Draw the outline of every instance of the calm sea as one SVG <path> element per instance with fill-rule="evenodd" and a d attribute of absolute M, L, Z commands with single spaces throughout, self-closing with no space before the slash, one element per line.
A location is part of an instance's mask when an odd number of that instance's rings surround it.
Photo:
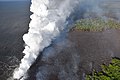
<path fill-rule="evenodd" d="M 24 43 L 22 39 L 23 34 L 27 32 L 28 28 L 28 26 L 30 19 L 29 17 L 31 13 L 30 13 L 29 9 L 30 3 L 29 1 L 18 1 L 14 2 L 16 1 L 5 2 L 7 1 L 3 2 L 4 1 L 0 2 L 0 80 L 7 80 L 8 77 L 12 76 L 13 71 L 15 67 L 17 67 L 23 54 L 22 53 L 22 52 L 24 48 Z"/>

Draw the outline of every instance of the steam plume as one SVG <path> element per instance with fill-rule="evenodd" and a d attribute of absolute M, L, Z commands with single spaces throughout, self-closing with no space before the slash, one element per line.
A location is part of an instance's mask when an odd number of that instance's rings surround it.
<path fill-rule="evenodd" d="M 80 0 L 49 0 L 32 0 L 32 4 L 30 8 L 31 12 L 33 12 L 34 13 L 30 16 L 31 20 L 30 24 L 29 25 L 29 29 L 28 33 L 23 36 L 23 39 L 26 45 L 24 51 L 22 52 L 26 54 L 25 55 L 23 59 L 22 58 L 21 63 L 18 69 L 16 70 L 15 71 L 13 77 L 16 79 L 20 79 L 25 74 L 32 64 L 36 59 L 39 54 L 43 49 L 51 44 L 51 41 L 55 39 L 60 33 L 60 32 L 64 30 L 66 26 L 66 20 L 72 12 L 77 4 L 78 4 Z"/>

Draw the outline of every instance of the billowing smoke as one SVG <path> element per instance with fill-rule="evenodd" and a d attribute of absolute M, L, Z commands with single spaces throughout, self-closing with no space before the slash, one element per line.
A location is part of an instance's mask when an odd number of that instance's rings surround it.
<path fill-rule="evenodd" d="M 48 47 L 55 38 L 60 35 L 60 33 L 64 31 L 65 29 L 69 29 L 68 25 L 75 22 L 75 21 L 80 19 L 81 18 L 94 17 L 95 15 L 99 17 L 104 17 L 105 12 L 99 7 L 100 1 L 104 1 L 102 0 L 33 0 L 31 1 L 32 3 L 30 9 L 33 13 L 30 17 L 31 19 L 31 21 L 29 25 L 29 29 L 28 33 L 23 36 L 23 39 L 26 45 L 24 51 L 22 52 L 26 54 L 25 55 L 21 61 L 21 63 L 18 69 L 16 69 L 13 76 L 15 79 L 19 79 L 24 76 L 32 64 L 36 59 L 40 52 L 42 52 L 44 48 Z"/>
<path fill-rule="evenodd" d="M 30 16 L 31 20 L 30 24 L 29 25 L 29 29 L 28 33 L 23 36 L 23 39 L 26 45 L 24 51 L 22 52 L 26 54 L 25 55 L 21 61 L 21 63 L 18 69 L 16 70 L 15 71 L 13 77 L 16 79 L 20 79 L 25 74 L 32 64 L 36 59 L 40 52 L 44 50 L 43 49 L 51 44 L 51 41 L 55 39 L 60 33 L 62 31 L 66 28 L 67 22 L 66 24 L 66 20 L 73 11 L 75 7 L 76 7 L 80 0 L 49 0 L 32 0 L 32 4 L 30 8 L 31 12 L 33 12 L 34 13 Z"/>
<path fill-rule="evenodd" d="M 80 64 L 80 59 L 81 57 L 79 53 L 80 53 L 75 50 L 74 44 L 71 44 L 73 43 L 66 40 L 61 41 L 63 40 L 60 41 L 56 43 L 54 43 L 54 45 L 48 48 L 43 52 L 43 56 L 42 57 L 41 62 L 43 62 L 43 64 L 39 66 L 39 68 L 35 71 L 37 71 L 36 74 L 37 72 L 36 76 L 36 80 L 84 80 L 85 74 L 83 73 L 79 73 L 81 72 L 79 71 L 81 67 L 80 66 L 85 64 L 87 63 Z M 70 15 L 66 21 L 68 20 L 69 24 L 76 21 L 77 20 L 79 20 L 81 18 L 90 18 L 99 17 L 103 19 L 107 18 L 107 16 L 105 16 L 105 13 L 110 12 L 106 10 L 105 11 L 100 7 L 104 7 L 105 6 L 101 6 L 105 3 L 101 1 L 107 1 L 105 0 L 80 0 L 80 1 L 79 5 L 75 8 L 74 7 L 74 12 L 71 14 Z M 93 63 L 88 63 L 90 64 L 89 68 L 91 68 L 92 64 Z M 82 76 L 80 76 L 82 74 L 83 79 L 79 78 Z M 70 0 L 73 2 L 74 2 L 74 0 Z M 83 59 L 83 63 L 84 61 L 86 59 Z M 50 78 L 53 77 L 53 79 Z M 73 36 L 72 38 L 74 38 Z M 75 38 L 77 39 L 79 38 Z M 75 40 L 77 41 L 79 40 Z M 80 44 L 79 42 L 78 44 Z M 69 48 L 70 47 L 72 48 Z"/>

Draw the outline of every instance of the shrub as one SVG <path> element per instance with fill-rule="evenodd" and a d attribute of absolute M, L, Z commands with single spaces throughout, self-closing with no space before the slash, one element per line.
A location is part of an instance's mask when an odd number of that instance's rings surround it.
<path fill-rule="evenodd" d="M 94 69 L 93 71 L 93 74 L 86 75 L 86 80 L 120 80 L 120 60 L 116 58 L 113 58 L 112 61 L 108 66 L 104 65 L 100 66 L 102 67 L 102 71 L 98 72 L 97 73 Z"/>
<path fill-rule="evenodd" d="M 112 29 L 110 28 L 115 29 L 119 29 L 120 27 L 120 22 L 116 21 L 112 19 L 102 20 L 104 19 L 96 18 L 89 18 L 85 19 L 82 19 L 75 24 L 75 29 L 85 31 L 102 31 L 108 29 Z"/>

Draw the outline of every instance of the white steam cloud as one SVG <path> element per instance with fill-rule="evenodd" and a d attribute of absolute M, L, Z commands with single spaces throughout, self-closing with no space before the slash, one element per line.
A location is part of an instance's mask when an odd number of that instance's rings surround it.
<path fill-rule="evenodd" d="M 24 75 L 30 67 L 32 64 L 36 59 L 40 52 L 44 50 L 43 49 L 51 44 L 51 41 L 55 39 L 60 33 L 62 31 L 66 28 L 66 20 L 70 15 L 76 6 L 79 2 L 81 0 L 32 0 L 32 3 L 30 9 L 33 14 L 30 16 L 31 20 L 30 24 L 29 25 L 29 29 L 28 33 L 23 36 L 23 39 L 26 45 L 24 51 L 22 52 L 26 54 L 25 55 L 21 61 L 21 63 L 18 69 L 14 71 L 13 79 L 19 79 L 24 76 Z"/>

